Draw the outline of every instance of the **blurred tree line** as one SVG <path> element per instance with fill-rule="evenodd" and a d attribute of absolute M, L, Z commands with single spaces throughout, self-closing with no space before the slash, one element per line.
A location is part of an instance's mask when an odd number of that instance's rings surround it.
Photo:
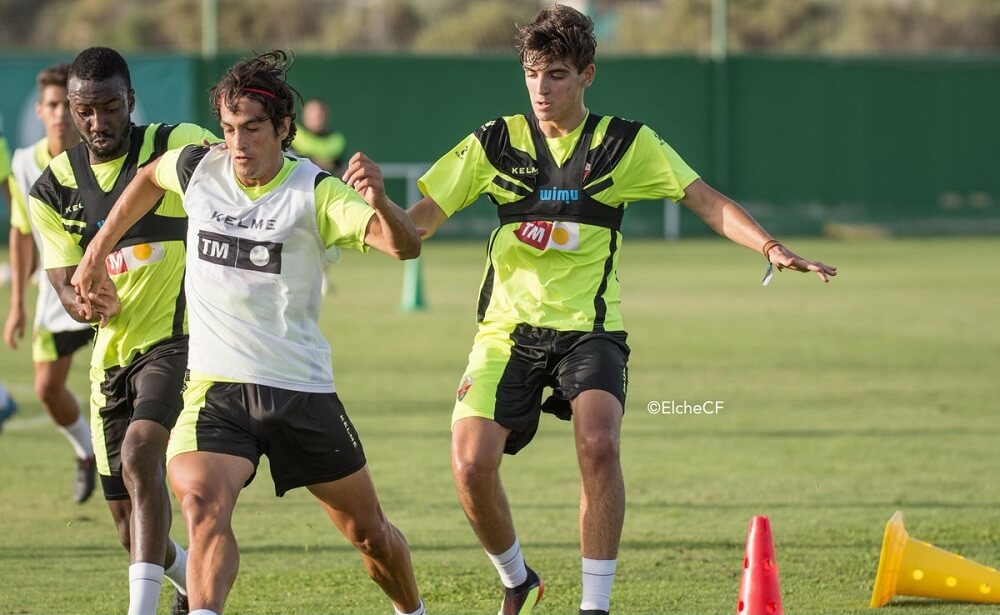
<path fill-rule="evenodd" d="M 510 52 L 515 24 L 527 21 L 545 3 L 538 0 L 218 0 L 218 44 L 221 50 L 261 50 L 281 46 L 301 52 L 410 52 L 452 54 Z M 909 53 L 995 53 L 1000 50 L 1000 0 L 729 0 L 729 48 L 734 51 L 837 54 Z M 7 50 L 76 50 L 92 44 L 110 45 L 127 51 L 198 52 L 201 44 L 202 0 L 0 0 L 0 48 Z M 708 53 L 710 42 L 712 0 L 565 0 L 595 18 L 601 53 L 635 54 Z"/>

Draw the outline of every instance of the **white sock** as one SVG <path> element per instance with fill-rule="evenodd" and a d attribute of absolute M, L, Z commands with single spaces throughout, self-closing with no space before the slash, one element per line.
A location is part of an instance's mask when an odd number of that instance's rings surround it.
<path fill-rule="evenodd" d="M 176 555 L 172 564 L 164 571 L 164 575 L 176 588 L 180 593 L 186 595 L 186 574 L 187 554 L 183 548 L 174 541 L 171 540 L 175 548 Z"/>
<path fill-rule="evenodd" d="M 129 566 L 129 578 L 130 598 L 128 615 L 156 615 L 157 608 L 164 570 L 162 566 L 150 563 L 139 562 Z"/>
<path fill-rule="evenodd" d="M 213 611 L 206 609 L 200 609 L 189 612 L 189 615 L 220 615 Z"/>
<path fill-rule="evenodd" d="M 78 459 L 87 459 L 93 455 L 93 450 L 90 429 L 81 414 L 70 426 L 59 426 L 59 429 L 72 445 L 76 453 Z"/>
<path fill-rule="evenodd" d="M 527 571 L 522 551 L 516 536 L 513 545 L 501 554 L 494 555 L 487 552 L 488 556 L 493 563 L 505 587 L 513 588 L 523 583 L 527 580 Z"/>
<path fill-rule="evenodd" d="M 408 613 L 401 611 L 393 605 L 395 615 L 425 615 L 426 613 L 425 606 L 421 598 L 418 607 L 415 611 Z"/>
<path fill-rule="evenodd" d="M 583 589 L 580 610 L 597 610 L 610 611 L 610 596 L 616 570 L 617 560 L 601 560 L 582 558 L 582 583 Z"/>

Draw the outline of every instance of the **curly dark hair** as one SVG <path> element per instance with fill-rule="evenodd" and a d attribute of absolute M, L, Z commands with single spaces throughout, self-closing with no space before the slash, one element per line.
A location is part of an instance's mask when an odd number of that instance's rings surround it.
<path fill-rule="evenodd" d="M 292 57 L 283 50 L 276 50 L 241 60 L 231 67 L 214 87 L 210 90 L 210 101 L 212 112 L 219 118 L 222 105 L 235 113 L 239 99 L 247 96 L 260 103 L 264 108 L 266 116 L 270 119 L 276 132 L 280 129 L 281 120 L 287 117 L 291 119 L 288 134 L 281 144 L 283 150 L 289 147 L 296 133 L 295 115 L 295 104 L 296 98 L 301 104 L 302 98 L 298 91 L 287 83 L 286 74 L 292 62 Z"/>
<path fill-rule="evenodd" d="M 523 66 L 547 65 L 557 61 L 566 61 L 575 66 L 578 71 L 582 71 L 594 61 L 597 42 L 593 31 L 594 25 L 589 17 L 570 7 L 558 3 L 550 8 L 541 10 L 530 23 L 519 27 L 516 39 L 516 46 Z"/>
<path fill-rule="evenodd" d="M 75 78 L 88 81 L 104 81 L 118 76 L 122 78 L 128 90 L 132 89 L 130 73 L 128 65 L 124 58 L 116 50 L 106 47 L 90 47 L 79 53 L 70 66 L 68 72 L 68 79 Z"/>

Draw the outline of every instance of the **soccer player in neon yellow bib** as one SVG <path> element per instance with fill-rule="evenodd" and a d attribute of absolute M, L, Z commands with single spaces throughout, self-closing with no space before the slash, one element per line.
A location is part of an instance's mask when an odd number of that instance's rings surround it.
<path fill-rule="evenodd" d="M 168 195 L 118 243 L 107 261 L 101 300 L 91 296 L 87 310 L 70 282 L 87 246 L 104 223 L 107 212 L 137 171 L 173 147 L 215 139 L 211 133 L 193 124 L 135 126 L 129 119 L 136 103 L 128 63 L 116 50 L 94 46 L 79 53 L 68 70 L 67 88 L 71 116 L 82 141 L 53 158 L 29 191 L 28 211 L 43 248 L 40 252 L 50 281 L 67 312 L 77 321 L 100 323 L 91 360 L 91 426 L 98 476 L 122 546 L 130 553 L 128 615 L 155 615 L 164 577 L 177 587 L 173 611 L 186 612 L 185 551 L 169 538 L 170 506 L 165 480 L 164 457 L 170 431 L 182 406 L 181 394 L 188 350 L 187 312 L 183 293 L 185 221 L 178 197 Z"/>
<path fill-rule="evenodd" d="M 621 242 L 620 224 L 625 204 L 636 200 L 669 198 L 683 203 L 725 238 L 762 253 L 776 267 L 815 272 L 825 282 L 836 268 L 801 258 L 770 237 L 741 206 L 706 185 L 669 145 L 643 124 L 588 112 L 583 95 L 595 78 L 595 41 L 592 20 L 571 8 L 557 5 L 541 12 L 519 31 L 518 45 L 533 113 L 498 118 L 483 125 L 437 161 L 418 183 L 425 197 L 409 211 L 416 226 L 431 234 L 450 216 L 486 193 L 497 206 L 500 224 L 489 239 L 488 260 L 478 302 L 479 329 L 456 395 L 452 427 L 452 469 L 464 511 L 506 588 L 500 615 L 530 612 L 544 588 L 538 575 L 525 564 L 498 471 L 503 453 L 515 454 L 533 438 L 542 410 L 573 421 L 582 485 L 580 512 L 583 587 L 580 614 L 608 614 L 625 506 L 624 486 L 619 461 L 619 436 L 626 395 L 628 345 L 619 309 L 619 284 L 616 272 Z M 542 403 L 542 389 L 551 386 L 554 394 Z"/>

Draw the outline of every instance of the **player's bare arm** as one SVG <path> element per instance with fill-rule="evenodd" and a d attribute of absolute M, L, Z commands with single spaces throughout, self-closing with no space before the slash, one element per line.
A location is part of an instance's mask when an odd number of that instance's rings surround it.
<path fill-rule="evenodd" d="M 410 217 L 387 197 L 381 171 L 377 165 L 359 151 L 352 157 L 343 177 L 344 183 L 358 192 L 375 211 L 375 215 L 370 222 L 365 237 L 365 243 L 399 260 L 415 259 L 420 254 L 421 246 L 420 236 Z"/>
<path fill-rule="evenodd" d="M 446 214 L 433 198 L 427 196 L 422 199 L 410 207 L 406 212 L 417 229 L 423 240 L 430 238 L 436 231 L 448 218 Z"/>
<path fill-rule="evenodd" d="M 26 312 L 24 306 L 25 287 L 34 267 L 34 242 L 31 234 L 24 234 L 15 228 L 11 228 L 9 238 L 11 274 L 11 298 L 10 307 L 4 327 L 4 340 L 9 347 L 16 349 L 19 339 L 23 338 L 26 320 Z"/>
<path fill-rule="evenodd" d="M 165 192 L 155 181 L 155 173 L 159 163 L 158 159 L 140 169 L 115 203 L 104 224 L 90 243 L 70 282 L 75 292 L 86 305 L 99 299 L 100 290 L 105 283 L 110 283 L 105 264 L 105 260 L 126 231 L 154 207 Z"/>
<path fill-rule="evenodd" d="M 802 272 L 815 272 L 823 282 L 829 282 L 829 278 L 837 275 L 837 268 L 818 261 L 810 261 L 797 255 L 772 238 L 753 218 L 742 206 L 715 190 L 699 178 L 685 189 L 685 195 L 681 202 L 704 221 L 711 228 L 720 235 L 748 248 L 765 254 L 766 258 L 779 269 L 789 269 Z"/>

